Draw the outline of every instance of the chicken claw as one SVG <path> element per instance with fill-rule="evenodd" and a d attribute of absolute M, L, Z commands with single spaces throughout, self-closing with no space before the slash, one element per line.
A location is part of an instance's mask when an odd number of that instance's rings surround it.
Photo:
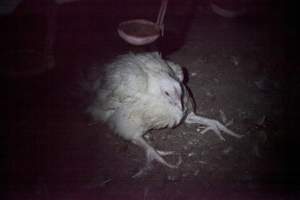
<path fill-rule="evenodd" d="M 166 151 L 156 150 L 145 141 L 144 138 L 140 137 L 138 137 L 133 140 L 133 143 L 145 149 L 146 155 L 146 162 L 145 166 L 136 173 L 133 177 L 133 178 L 137 178 L 144 174 L 146 172 L 152 169 L 152 162 L 155 160 L 160 163 L 170 168 L 177 168 L 182 163 L 182 159 L 181 156 L 175 165 L 174 163 L 174 165 L 167 162 L 162 156 L 172 155 L 176 153 L 172 151 Z"/>
<path fill-rule="evenodd" d="M 240 138 L 244 136 L 235 133 L 222 124 L 218 121 L 216 120 L 203 117 L 197 115 L 193 112 L 192 112 L 190 113 L 189 113 L 185 120 L 185 123 L 190 124 L 196 123 L 201 124 L 207 126 L 204 130 L 199 133 L 203 134 L 207 132 L 207 131 L 211 130 L 216 133 L 219 138 L 224 141 L 225 141 L 225 138 L 221 135 L 221 131 L 222 131 L 227 134 L 237 138 Z"/>

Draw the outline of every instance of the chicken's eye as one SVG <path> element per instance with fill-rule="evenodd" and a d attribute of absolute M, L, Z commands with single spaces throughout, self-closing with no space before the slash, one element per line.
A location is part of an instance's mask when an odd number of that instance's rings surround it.
<path fill-rule="evenodd" d="M 168 96 L 170 96 L 170 95 L 167 91 L 163 92 Z"/>

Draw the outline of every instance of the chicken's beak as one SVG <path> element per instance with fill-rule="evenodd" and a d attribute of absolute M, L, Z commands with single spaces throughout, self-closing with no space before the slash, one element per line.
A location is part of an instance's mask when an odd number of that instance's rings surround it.
<path fill-rule="evenodd" d="M 175 106 L 181 110 L 183 110 L 183 106 L 182 101 L 180 94 L 179 94 L 176 92 L 175 91 L 176 97 L 175 102 Z"/>
<path fill-rule="evenodd" d="M 183 106 L 181 100 L 178 104 L 178 108 L 182 111 L 183 110 Z"/>
<path fill-rule="evenodd" d="M 182 111 L 183 110 L 183 106 L 182 102 L 180 98 L 177 98 L 174 104 L 177 108 L 180 108 L 178 109 Z"/>

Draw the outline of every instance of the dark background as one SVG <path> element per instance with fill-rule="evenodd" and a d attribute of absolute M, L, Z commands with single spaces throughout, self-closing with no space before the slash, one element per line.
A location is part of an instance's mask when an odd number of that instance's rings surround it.
<path fill-rule="evenodd" d="M 169 199 L 299 199 L 299 136 L 298 132 L 299 115 L 298 111 L 299 91 L 298 38 L 297 15 L 298 11 L 296 5 L 288 4 L 284 1 L 245 1 L 244 5 L 249 9 L 245 15 L 232 19 L 221 17 L 212 12 L 209 6 L 209 1 L 192 0 L 188 1 L 170 0 L 165 21 L 166 35 L 150 47 L 138 48 L 130 46 L 118 37 L 116 30 L 119 23 L 127 19 L 144 18 L 155 21 L 160 2 L 156 0 L 141 1 L 135 0 L 114 1 L 96 0 L 86 0 L 63 4 L 58 6 L 51 1 L 38 1 L 24 0 L 11 14 L 0 16 L 1 33 L 0 42 L 1 65 L 2 113 L 3 131 L 1 131 L 1 152 L 4 161 L 1 167 L 1 177 L 5 177 L 5 195 L 10 199 Z M 216 47 L 210 28 L 220 24 L 227 24 L 229 30 L 238 30 L 237 36 L 220 35 L 220 40 L 227 41 L 237 38 L 237 45 L 233 49 L 247 49 L 246 40 L 239 41 L 240 34 L 257 30 L 255 38 L 262 47 L 262 53 L 258 57 L 278 66 L 271 74 L 281 87 L 276 89 L 276 98 L 267 98 L 266 102 L 276 102 L 273 109 L 282 108 L 278 114 L 262 128 L 268 134 L 279 132 L 277 136 L 271 138 L 267 145 L 263 147 L 263 158 L 243 162 L 243 155 L 248 155 L 247 145 L 252 147 L 251 136 L 247 142 L 237 142 L 234 147 L 241 149 L 235 154 L 236 159 L 225 158 L 219 162 L 215 170 L 202 169 L 199 176 L 184 178 L 169 179 L 169 171 L 158 165 L 154 171 L 147 176 L 137 180 L 130 177 L 143 163 L 143 152 L 129 143 L 112 134 L 105 125 L 89 126 L 90 119 L 84 113 L 84 108 L 89 99 L 80 89 L 80 83 L 91 65 L 97 63 L 102 64 L 115 56 L 130 51 L 143 51 L 149 48 L 159 49 L 167 57 L 181 50 L 188 40 L 186 35 L 201 35 L 202 49 L 199 54 L 209 57 L 223 48 L 225 52 L 229 52 L 228 48 L 221 45 Z M 31 54 L 24 58 L 19 54 L 10 53 L 28 50 L 44 52 L 49 22 L 53 23 L 49 18 L 55 8 L 55 36 L 52 52 L 55 59 L 55 67 L 42 73 L 33 73 L 33 75 L 12 75 L 9 70 L 16 67 L 17 71 L 35 70 L 48 64 L 44 54 Z M 201 19 L 206 33 L 190 32 L 195 19 Z M 175 57 L 180 64 L 187 65 L 191 60 L 188 53 Z M 229 173 L 217 172 L 223 168 L 223 162 L 225 166 L 237 166 Z M 229 8 L 234 5 L 233 1 L 228 1 Z M 241 125 L 240 130 L 246 130 L 245 126 Z M 275 65 L 269 65 L 267 71 Z M 269 91 L 263 91 L 268 97 Z M 260 76 L 251 74 L 252 78 Z M 253 126 L 255 130 L 262 127 Z M 215 77 L 210 75 L 209 81 Z M 244 176 L 248 169 L 249 174 Z"/>

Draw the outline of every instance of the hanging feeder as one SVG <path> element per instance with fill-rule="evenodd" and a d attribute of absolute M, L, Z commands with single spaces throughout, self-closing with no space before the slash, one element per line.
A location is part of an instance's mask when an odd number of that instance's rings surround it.
<path fill-rule="evenodd" d="M 153 22 L 148 20 L 142 19 L 136 19 L 123 22 L 119 24 L 118 29 L 118 33 L 120 37 L 130 44 L 138 46 L 143 45 L 149 44 L 153 42 L 157 39 L 162 35 L 163 37 L 164 31 L 164 27 L 163 23 L 167 6 L 168 2 L 168 0 L 162 0 L 161 4 L 156 23 Z"/>

